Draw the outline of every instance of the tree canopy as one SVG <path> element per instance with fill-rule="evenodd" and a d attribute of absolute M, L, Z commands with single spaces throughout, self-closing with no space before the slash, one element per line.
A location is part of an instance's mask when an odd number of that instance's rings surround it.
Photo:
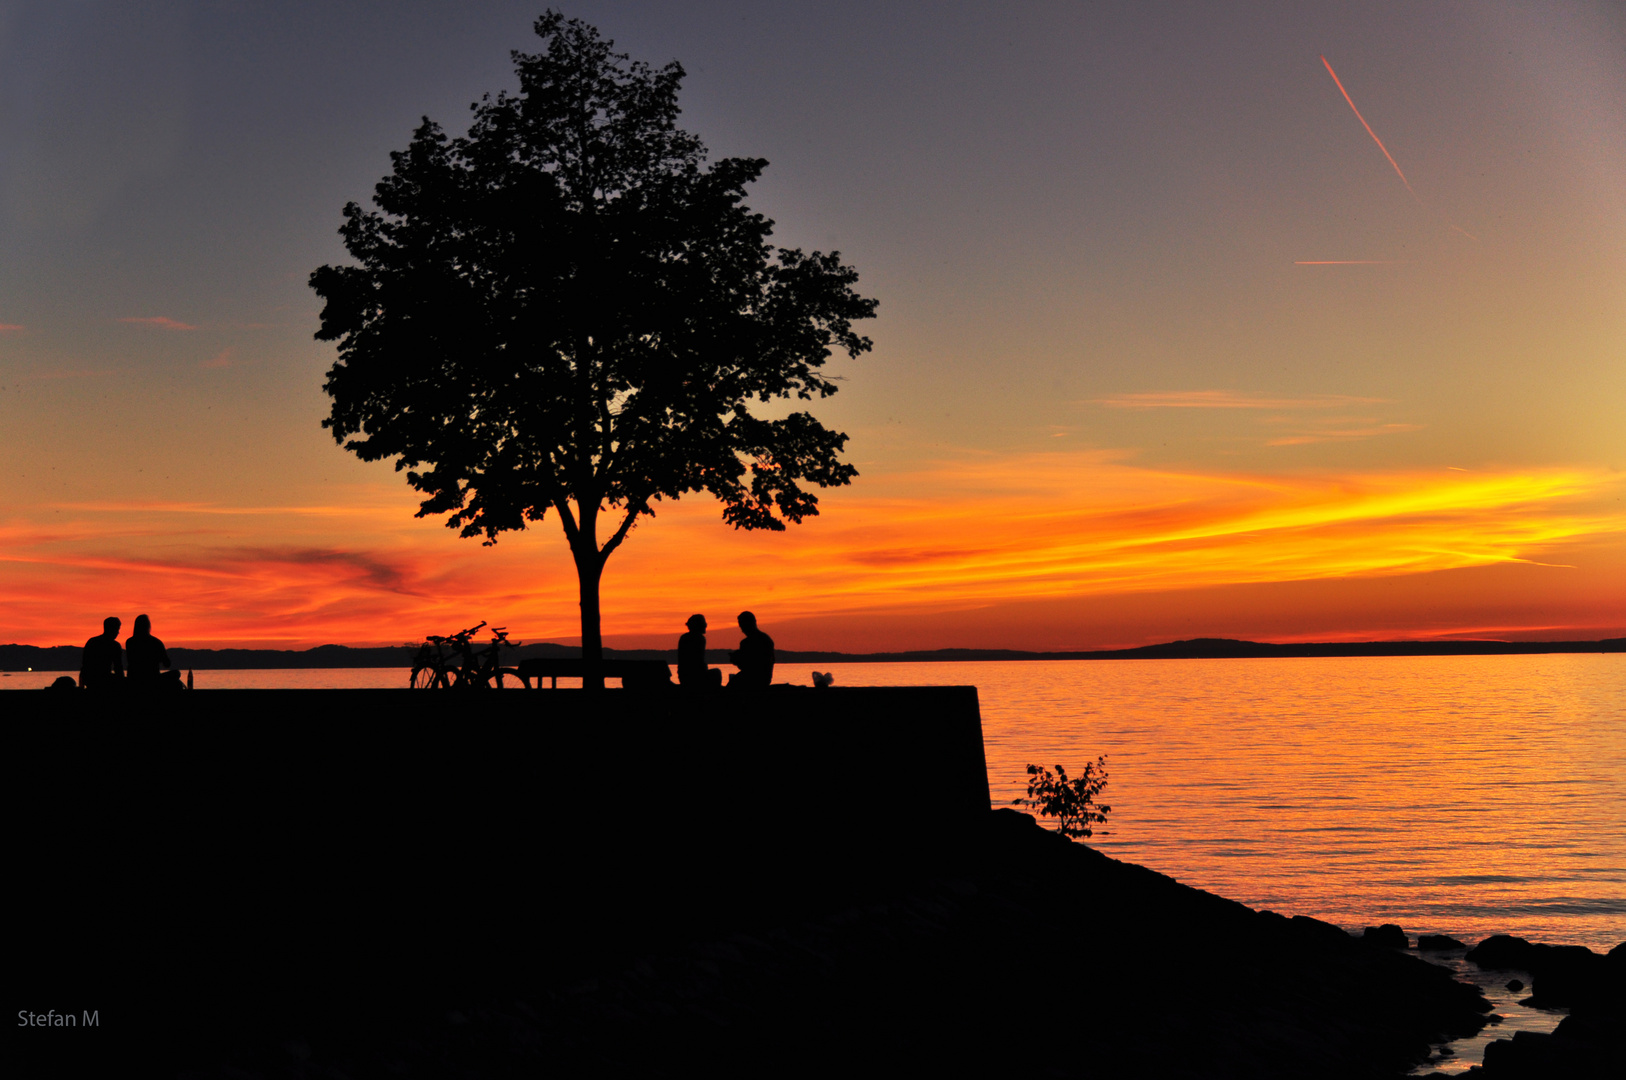
<path fill-rule="evenodd" d="M 780 530 L 819 511 L 812 488 L 848 484 L 857 471 L 838 457 L 847 440 L 802 410 L 772 420 L 752 410 L 780 399 L 822 400 L 837 388 L 820 370 L 836 347 L 855 357 L 872 346 L 851 324 L 874 315 L 876 302 L 856 293 L 857 273 L 838 256 L 770 245 L 773 222 L 744 205 L 744 190 L 767 166 L 760 158 L 708 160 L 700 140 L 677 126 L 682 68 L 675 61 L 658 70 L 620 53 L 590 25 L 549 11 L 534 24 L 543 50 L 512 53 L 520 88 L 476 101 L 467 135 L 452 138 L 426 116 L 373 194 L 374 211 L 347 204 L 340 236 L 357 265 L 322 266 L 309 279 L 325 304 L 317 337 L 339 345 L 324 387 L 333 402 L 324 426 L 362 460 L 392 459 L 423 498 L 418 516 L 447 514 L 447 524 L 487 543 L 557 512 L 581 581 L 584 656 L 598 657 L 598 583 L 605 560 L 658 501 L 705 490 L 722 502 L 724 520 L 737 528 Z M 599 543 L 599 515 L 608 514 L 607 539 Z"/>

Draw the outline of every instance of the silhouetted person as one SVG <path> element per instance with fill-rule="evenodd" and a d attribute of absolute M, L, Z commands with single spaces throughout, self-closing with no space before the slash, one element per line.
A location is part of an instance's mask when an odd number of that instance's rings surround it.
<path fill-rule="evenodd" d="M 767 688 L 771 683 L 775 658 L 774 645 L 771 637 L 758 628 L 756 618 L 752 612 L 744 611 L 738 617 L 738 625 L 745 635 L 738 649 L 730 653 L 730 659 L 740 670 L 730 679 L 729 686 L 750 689 Z"/>
<path fill-rule="evenodd" d="M 681 686 L 692 688 L 713 688 L 721 685 L 722 671 L 708 667 L 706 660 L 706 637 L 707 621 L 702 614 L 694 614 L 687 621 L 688 632 L 680 637 L 678 645 L 678 679 Z"/>
<path fill-rule="evenodd" d="M 121 686 L 124 672 L 123 653 L 118 642 L 117 636 L 122 624 L 118 617 L 109 617 L 104 620 L 104 633 L 87 640 L 83 649 L 79 679 L 81 687 L 87 689 L 117 688 Z"/>
<path fill-rule="evenodd" d="M 132 688 L 151 689 L 174 686 L 178 687 L 179 671 L 168 671 L 172 664 L 163 642 L 151 634 L 151 622 L 149 616 L 142 614 L 136 618 L 132 634 L 125 643 L 128 678 Z"/>

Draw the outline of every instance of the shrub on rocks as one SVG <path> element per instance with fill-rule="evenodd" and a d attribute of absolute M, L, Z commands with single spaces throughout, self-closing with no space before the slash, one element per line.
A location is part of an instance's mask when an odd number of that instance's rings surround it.
<path fill-rule="evenodd" d="M 1013 799 L 1013 805 L 1029 806 L 1043 816 L 1054 818 L 1057 822 L 1055 831 L 1070 839 L 1090 838 L 1093 824 L 1104 824 L 1112 807 L 1096 802 L 1096 798 L 1108 782 L 1103 755 L 1094 762 L 1086 762 L 1082 774 L 1070 781 L 1063 766 L 1057 765 L 1055 774 L 1039 766 L 1030 764 L 1025 768 L 1029 778 L 1026 798 Z"/>

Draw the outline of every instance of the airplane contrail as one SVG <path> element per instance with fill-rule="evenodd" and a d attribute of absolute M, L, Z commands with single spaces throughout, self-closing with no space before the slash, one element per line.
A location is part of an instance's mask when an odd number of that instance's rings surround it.
<path fill-rule="evenodd" d="M 1380 265 L 1403 264 L 1410 260 L 1296 260 L 1293 265 Z"/>
<path fill-rule="evenodd" d="M 1379 147 L 1407 189 L 1421 205 L 1422 201 L 1410 184 L 1400 167 L 1371 127 L 1365 120 L 1325 56 L 1321 54 L 1320 58 L 1333 80 L 1363 126 Z"/>

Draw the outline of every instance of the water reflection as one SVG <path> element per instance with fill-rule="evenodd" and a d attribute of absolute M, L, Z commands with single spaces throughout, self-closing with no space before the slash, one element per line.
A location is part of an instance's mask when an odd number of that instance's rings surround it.
<path fill-rule="evenodd" d="M 1413 1070 L 1412 1075 L 1428 1075 L 1434 1073 L 1459 1074 L 1482 1064 L 1486 1045 L 1492 1041 L 1511 1038 L 1519 1031 L 1547 1034 L 1552 1032 L 1567 1013 L 1567 1009 L 1536 1009 L 1518 1003 L 1531 994 L 1532 975 L 1528 972 L 1503 969 L 1486 971 L 1465 960 L 1462 952 L 1426 956 L 1429 961 L 1450 969 L 1459 980 L 1476 985 L 1492 1005 L 1492 1022 L 1474 1038 L 1435 1046 L 1429 1061 Z M 1519 991 L 1508 989 L 1509 981 L 1516 978 L 1523 984 Z"/>
<path fill-rule="evenodd" d="M 1113 780 L 1104 797 L 1115 807 L 1108 833 L 1091 845 L 1256 907 L 1323 918 L 1349 928 L 1394 921 L 1411 933 L 1444 933 L 1472 942 L 1496 932 L 1605 950 L 1626 937 L 1626 831 L 1620 828 L 1620 807 L 1626 804 L 1626 655 L 842 665 L 836 684 L 970 683 L 979 686 L 993 793 L 997 803 L 1021 795 L 1027 762 L 1072 765 L 1106 752 Z M 808 682 L 805 666 L 782 665 L 779 678 Z"/>
<path fill-rule="evenodd" d="M 836 672 L 837 685 L 971 684 L 979 686 L 993 795 L 999 805 L 1023 793 L 1026 763 L 1076 766 L 1102 752 L 1110 756 L 1112 821 L 1091 845 L 1256 907 L 1318 917 L 1351 928 L 1395 922 L 1412 934 L 1444 933 L 1472 943 L 1496 932 L 1604 951 L 1626 937 L 1626 830 L 1620 829 L 1620 807 L 1626 804 L 1626 655 L 1540 656 L 903 664 L 779 665 L 775 679 L 811 686 L 812 667 Z M 405 687 L 407 669 L 199 671 L 198 687 Z M 48 685 L 56 673 L 31 672 L 5 679 L 6 690 Z"/>

